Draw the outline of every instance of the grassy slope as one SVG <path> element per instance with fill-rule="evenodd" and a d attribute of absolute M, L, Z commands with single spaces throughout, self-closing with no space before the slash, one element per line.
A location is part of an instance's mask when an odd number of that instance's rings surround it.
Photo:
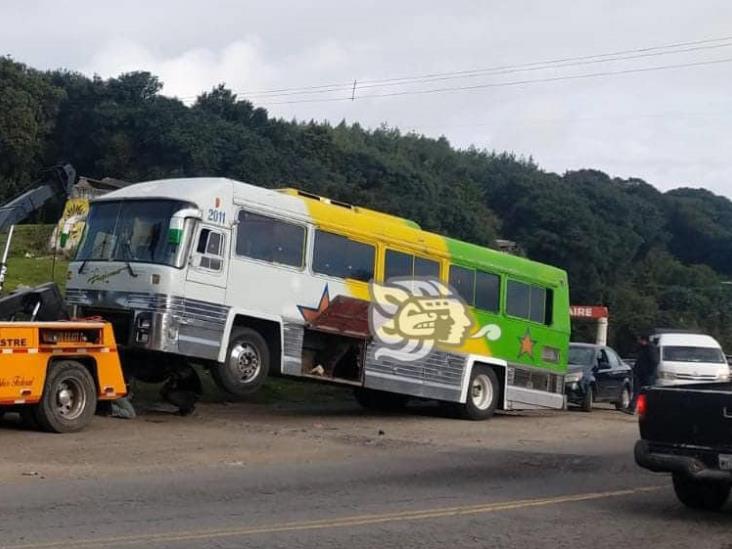
<path fill-rule="evenodd" d="M 60 254 L 56 259 L 55 269 L 52 255 L 48 248 L 53 226 L 49 225 L 18 225 L 15 230 L 11 244 L 10 255 L 8 261 L 8 270 L 4 289 L 4 293 L 9 292 L 22 285 L 32 287 L 53 280 L 63 289 L 66 279 L 66 271 L 68 262 Z M 7 233 L 0 235 L 0 253 L 4 250 Z"/>

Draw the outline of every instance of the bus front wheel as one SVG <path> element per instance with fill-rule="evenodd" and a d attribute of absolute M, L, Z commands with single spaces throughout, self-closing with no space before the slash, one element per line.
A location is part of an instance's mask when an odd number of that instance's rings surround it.
<path fill-rule="evenodd" d="M 269 348 L 265 339 L 256 331 L 250 328 L 234 328 L 231 333 L 229 345 L 225 361 L 213 367 L 211 373 L 218 387 L 233 396 L 238 397 L 244 397 L 255 393 L 263 384 L 268 374 L 270 362 Z"/>
<path fill-rule="evenodd" d="M 485 366 L 477 366 L 472 369 L 466 402 L 461 407 L 460 411 L 461 415 L 464 419 L 475 420 L 484 420 L 492 417 L 498 405 L 500 394 L 500 386 L 498 377 L 493 369 Z"/>

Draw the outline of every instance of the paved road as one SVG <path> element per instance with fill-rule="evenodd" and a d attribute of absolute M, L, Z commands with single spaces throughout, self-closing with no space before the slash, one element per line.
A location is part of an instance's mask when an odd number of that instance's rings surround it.
<path fill-rule="evenodd" d="M 28 478 L 0 483 L 0 548 L 113 547 L 227 548 L 244 547 L 444 548 L 449 547 L 683 547 L 732 549 L 732 509 L 712 515 L 688 511 L 676 503 L 667 479 L 637 470 L 629 453 L 635 433 L 629 424 L 610 442 L 591 451 L 576 438 L 564 446 L 540 444 L 535 449 L 514 450 L 484 445 L 418 443 L 383 445 L 378 451 L 354 443 L 349 454 L 297 461 L 277 459 L 277 463 L 230 461 L 177 468 L 175 464 L 138 474 L 131 471 L 77 478 Z M 529 421 L 540 433 L 543 423 L 553 419 L 499 418 L 504 425 Z M 293 453 L 314 442 L 292 436 Z M 431 418 L 418 418 L 422 430 L 431 423 Z M 457 422 L 462 430 L 472 424 Z"/>

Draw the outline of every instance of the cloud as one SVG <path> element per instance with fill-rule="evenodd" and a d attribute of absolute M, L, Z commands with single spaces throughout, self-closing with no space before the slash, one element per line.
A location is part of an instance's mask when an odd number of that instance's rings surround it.
<path fill-rule="evenodd" d="M 203 48 L 189 49 L 173 56 L 156 55 L 152 50 L 132 41 L 116 40 L 108 43 L 94 54 L 89 64 L 81 72 L 98 74 L 104 77 L 113 77 L 125 72 L 145 70 L 157 75 L 164 84 L 163 93 L 170 96 L 179 97 L 188 103 L 202 92 L 222 83 L 235 90 L 258 89 L 266 86 L 277 78 L 277 70 L 264 59 L 258 39 L 236 41 L 219 50 Z"/>
<path fill-rule="evenodd" d="M 40 68 L 64 67 L 106 77 L 133 70 L 147 70 L 162 78 L 165 94 L 189 99 L 222 82 L 237 92 L 338 82 L 338 98 L 349 97 L 352 80 L 358 79 L 357 100 L 316 103 L 287 103 L 283 101 L 315 96 L 285 97 L 249 96 L 256 104 L 285 119 L 347 121 L 374 128 L 383 123 L 435 136 L 446 135 L 455 146 L 506 150 L 533 157 L 542 167 L 554 171 L 591 167 L 624 177 L 638 176 L 663 189 L 679 186 L 702 186 L 732 197 L 732 162 L 728 161 L 732 135 L 728 130 L 731 116 L 732 64 L 668 71 L 440 94 L 368 99 L 363 80 L 540 61 L 729 35 L 732 3 L 724 0 L 699 0 L 695 3 L 621 0 L 484 2 L 423 0 L 368 0 L 364 2 L 275 0 L 245 6 L 236 0 L 203 3 L 193 0 L 130 0 L 121 4 L 85 0 L 62 4 L 51 0 L 9 0 L 3 3 L 3 49 L 19 60 Z M 732 47 L 712 52 L 690 52 L 683 60 L 732 57 Z M 615 64 L 609 68 L 638 67 L 677 60 L 662 58 Z M 555 70 L 530 75 L 553 76 Z M 71 28 L 57 21 L 73 21 Z"/>

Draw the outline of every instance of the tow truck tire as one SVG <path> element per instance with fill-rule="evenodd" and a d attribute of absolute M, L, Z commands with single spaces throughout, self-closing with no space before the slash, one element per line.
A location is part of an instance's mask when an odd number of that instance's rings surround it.
<path fill-rule="evenodd" d="M 235 397 L 246 397 L 252 395 L 262 386 L 268 375 L 270 364 L 270 354 L 268 344 L 261 334 L 251 328 L 241 328 L 232 329 L 225 362 L 217 364 L 211 368 L 211 374 L 218 387 L 227 393 Z"/>
<path fill-rule="evenodd" d="M 587 412 L 587 413 L 592 412 L 594 401 L 594 391 L 591 385 L 589 385 L 582 401 L 581 406 L 582 411 Z"/>
<path fill-rule="evenodd" d="M 398 412 L 405 408 L 409 397 L 405 395 L 359 387 L 354 390 L 354 396 L 359 405 L 368 410 L 383 412 Z"/>
<path fill-rule="evenodd" d="M 690 508 L 711 511 L 715 511 L 719 510 L 724 506 L 728 499 L 730 494 L 731 488 L 730 484 L 726 483 L 712 482 L 695 480 L 679 473 L 673 473 L 673 485 L 677 498 L 686 506 Z"/>
<path fill-rule="evenodd" d="M 88 370 L 79 362 L 72 360 L 65 360 L 52 364 L 49 368 L 41 401 L 35 406 L 35 416 L 41 428 L 45 431 L 59 433 L 67 433 L 80 431 L 89 424 L 95 413 L 97 402 L 97 393 L 94 379 Z"/>
<path fill-rule="evenodd" d="M 485 366 L 476 366 L 472 369 L 466 402 L 460 406 L 459 413 L 462 418 L 475 421 L 488 419 L 493 416 L 498 404 L 501 390 L 498 377 L 493 369 Z"/>

